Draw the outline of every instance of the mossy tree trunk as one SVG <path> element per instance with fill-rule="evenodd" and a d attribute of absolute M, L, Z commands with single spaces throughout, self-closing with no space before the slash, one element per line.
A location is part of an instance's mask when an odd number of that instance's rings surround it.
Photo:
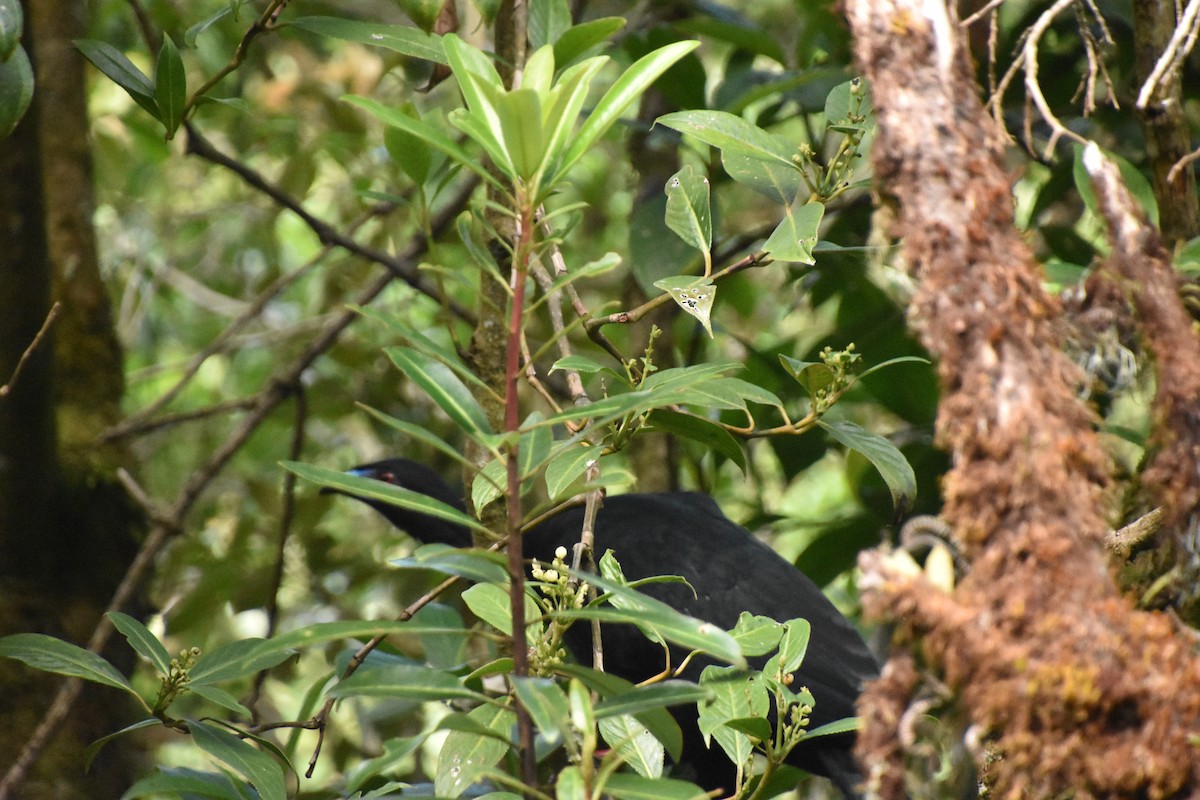
<path fill-rule="evenodd" d="M 0 383 L 11 385 L 0 401 L 0 634 L 37 630 L 85 644 L 131 556 L 139 520 L 115 478 L 115 469 L 126 462 L 119 450 L 94 444 L 98 434 L 118 419 L 123 388 L 122 359 L 99 266 L 92 227 L 93 193 L 83 60 L 70 41 L 84 35 L 85 4 L 76 0 L 42 0 L 26 4 L 27 28 L 25 42 L 35 66 L 35 101 L 16 133 L 0 149 L 0 215 L 5 243 L 0 253 Z M 81 752 L 91 741 L 132 721 L 125 698 L 112 691 L 87 689 L 72 712 L 70 720 L 19 792 L 22 798 L 118 798 L 130 782 L 129 753 L 110 745 L 86 776 Z M 0 765 L 14 763 L 61 681 L 7 660 L 0 667 L 0 716 L 7 721 L 0 739 Z M 60 305 L 44 336 L 37 338 L 55 302 Z M 15 381 L 13 373 L 35 339 Z"/>

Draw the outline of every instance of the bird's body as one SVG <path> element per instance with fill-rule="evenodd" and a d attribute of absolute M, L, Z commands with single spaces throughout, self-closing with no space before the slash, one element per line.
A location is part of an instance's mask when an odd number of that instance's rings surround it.
<path fill-rule="evenodd" d="M 784 621 L 796 618 L 808 619 L 812 633 L 806 658 L 794 675 L 794 686 L 807 686 L 816 700 L 810 723 L 812 728 L 855 714 L 854 704 L 863 682 L 878 676 L 879 667 L 858 633 L 812 581 L 726 516 L 709 496 L 697 493 L 623 494 L 605 499 L 594 526 L 596 555 L 612 549 L 628 580 L 664 575 L 680 575 L 689 583 L 649 583 L 641 590 L 682 612 L 730 630 L 743 611 Z M 631 626 L 605 626 L 603 632 L 606 670 L 635 683 L 659 673 L 664 665 L 663 650 Z M 788 762 L 830 779 L 848 795 L 862 778 L 851 754 L 853 734 L 840 734 L 801 743 Z M 708 789 L 733 789 L 735 767 L 719 752 L 707 751 L 696 725 L 695 707 L 690 713 L 674 710 L 685 735 L 681 775 Z M 352 473 L 372 477 L 422 493 L 461 508 L 461 502 L 451 488 L 427 467 L 402 458 L 357 467 Z M 570 548 L 580 537 L 585 509 L 574 506 L 538 524 L 524 535 L 524 556 L 549 563 L 557 547 Z M 464 528 L 375 501 L 365 500 L 395 524 L 421 541 L 470 546 L 470 535 Z M 587 626 L 576 625 L 565 641 L 579 661 L 590 664 L 591 642 Z M 704 666 L 714 662 L 701 659 L 690 664 L 681 676 L 695 682 Z M 673 664 L 678 664 L 684 653 L 673 652 Z M 751 660 L 753 666 L 761 667 L 763 659 Z"/>

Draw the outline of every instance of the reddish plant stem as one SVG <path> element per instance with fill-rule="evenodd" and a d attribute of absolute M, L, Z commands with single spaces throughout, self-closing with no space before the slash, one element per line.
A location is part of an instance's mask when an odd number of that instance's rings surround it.
<path fill-rule="evenodd" d="M 533 229 L 533 207 L 524 202 L 518 224 L 511 271 L 512 293 L 506 349 L 505 388 L 505 431 L 511 438 L 507 461 L 507 547 L 512 625 L 513 675 L 518 678 L 528 676 L 528 656 L 526 639 L 523 546 L 521 531 L 521 507 L 518 429 L 520 425 L 520 411 L 517 384 L 520 373 L 521 335 L 528 267 Z M 532 722 L 526 709 L 516 702 L 522 782 L 534 789 L 537 781 Z"/>

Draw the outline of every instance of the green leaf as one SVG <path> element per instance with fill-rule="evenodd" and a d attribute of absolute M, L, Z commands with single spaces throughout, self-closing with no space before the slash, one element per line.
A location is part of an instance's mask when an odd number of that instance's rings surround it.
<path fill-rule="evenodd" d="M 571 25 L 571 11 L 567 0 L 532 0 L 528 7 L 528 36 L 531 47 L 535 49 L 555 43 Z"/>
<path fill-rule="evenodd" d="M 466 550 L 439 544 L 421 546 L 409 557 L 391 561 L 392 566 L 402 569 L 414 569 L 431 570 L 447 575 L 457 576 L 474 582 L 504 582 L 508 576 L 503 555 L 478 549 Z"/>
<path fill-rule="evenodd" d="M 548 494 L 552 501 L 560 500 L 575 481 L 583 475 L 590 462 L 600 457 L 602 448 L 581 444 L 572 444 L 549 459 L 544 475 Z"/>
<path fill-rule="evenodd" d="M 115 732 L 102 737 L 88 745 L 84 753 L 83 764 L 84 772 L 88 772 L 96 756 L 107 743 L 126 734 L 149 727 L 162 726 L 162 721 L 154 716 L 129 725 Z"/>
<path fill-rule="evenodd" d="M 701 674 L 700 685 L 711 690 L 710 700 L 700 706 L 699 727 L 707 742 L 710 736 L 716 739 L 721 748 L 735 764 L 744 764 L 753 752 L 752 743 L 746 734 L 726 726 L 727 721 L 757 716 L 765 717 L 771 704 L 760 675 L 742 673 L 730 667 L 707 666 Z"/>
<path fill-rule="evenodd" d="M 894 365 L 902 363 L 914 363 L 929 364 L 931 363 L 928 359 L 918 356 L 902 356 L 886 360 L 867 369 L 858 375 L 859 380 L 873 373 Z"/>
<path fill-rule="evenodd" d="M 0 60 L 0 142 L 8 137 L 13 131 L 24 116 L 32 100 L 35 82 L 32 65 L 24 48 L 18 44 L 7 59 Z"/>
<path fill-rule="evenodd" d="M 445 65 L 448 61 L 440 37 L 412 27 L 357 21 L 339 17 L 309 16 L 297 18 L 286 24 L 323 36 L 355 42 L 371 46 L 383 47 L 405 55 Z"/>
<path fill-rule="evenodd" d="M 910 508 L 915 498 L 917 489 L 914 471 L 899 449 L 884 437 L 873 434 L 853 423 L 846 421 L 829 422 L 821 420 L 817 423 L 843 446 L 861 453 L 874 465 L 890 489 L 893 503 L 898 510 Z"/>
<path fill-rule="evenodd" d="M 0 656 L 16 659 L 36 669 L 86 680 L 124 690 L 138 696 L 127 679 L 103 658 L 87 650 L 53 637 L 35 633 L 20 633 L 0 638 Z"/>
<path fill-rule="evenodd" d="M 665 189 L 667 197 L 665 220 L 668 227 L 687 243 L 704 253 L 706 264 L 706 274 L 711 271 L 710 251 L 712 243 L 712 232 L 709 182 L 707 177 L 696 173 L 689 164 L 679 170 L 667 181 Z"/>
<path fill-rule="evenodd" d="M 556 682 L 550 678 L 522 677 L 514 676 L 511 680 L 517 699 L 526 709 L 538 730 L 551 745 L 556 745 L 571 733 L 567 724 L 569 717 L 569 707 L 566 695 Z"/>
<path fill-rule="evenodd" d="M 824 213 L 824 206 L 820 203 L 810 201 L 794 212 L 791 207 L 785 207 L 785 216 L 763 246 L 763 250 L 777 260 L 809 264 L 815 263 L 812 250 L 818 239 L 818 229 Z"/>
<path fill-rule="evenodd" d="M 608 41 L 610 37 L 622 29 L 626 23 L 625 19 L 618 17 L 603 17 L 571 27 L 553 42 L 555 61 L 561 71 L 593 49 Z"/>
<path fill-rule="evenodd" d="M 121 796 L 121 800 L 133 800 L 144 797 L 161 798 L 165 796 L 176 797 L 185 797 L 216 798 L 220 800 L 247 800 L 245 787 L 236 787 L 232 778 L 226 773 L 204 772 L 187 768 L 175 768 L 171 769 L 160 767 L 158 772 L 139 780 Z"/>
<path fill-rule="evenodd" d="M 857 115 L 869 119 L 872 112 L 872 103 L 869 87 L 860 77 L 840 84 L 832 89 L 827 96 L 824 110 L 827 127 L 844 132 L 867 130 L 872 126 L 868 119 L 859 122 L 852 121 L 849 116 L 853 107 L 858 106 Z"/>
<path fill-rule="evenodd" d="M 586 374 L 594 374 L 606 368 L 601 364 L 590 357 L 579 355 L 570 355 L 559 359 L 549 368 L 551 373 L 557 370 L 571 370 Z"/>
<path fill-rule="evenodd" d="M 600 672 L 578 664 L 562 664 L 555 671 L 581 681 L 590 690 L 599 694 L 601 698 L 626 694 L 635 691 L 636 687 L 628 681 L 608 673 Z M 665 708 L 650 708 L 634 715 L 639 722 L 647 727 L 658 741 L 662 742 L 668 755 L 674 760 L 679 760 L 682 746 L 682 733 L 676 721 Z"/>
<path fill-rule="evenodd" d="M 803 180 L 802 173 L 793 166 L 752 157 L 730 150 L 723 150 L 721 156 L 723 165 L 728 175 L 734 180 L 764 195 L 782 205 L 790 207 L 805 187 Z"/>
<path fill-rule="evenodd" d="M 410 116 L 397 109 L 385 106 L 370 98 L 346 95 L 342 100 L 364 109 L 386 124 L 412 135 L 449 156 L 456 163 L 470 170 L 482 179 L 496 187 L 502 186 L 493 175 L 479 163 L 479 158 L 469 154 L 438 128 L 424 121 Z"/>
<path fill-rule="evenodd" d="M 834 383 L 835 375 L 832 369 L 823 362 L 802 361 L 780 354 L 779 358 L 782 365 L 811 397 L 815 398 L 818 392 L 827 388 Z"/>
<path fill-rule="evenodd" d="M 23 13 L 20 0 L 0 0 L 0 62 L 8 61 L 19 45 L 23 32 Z"/>
<path fill-rule="evenodd" d="M 806 740 L 828 735 L 832 735 L 857 731 L 861 729 L 861 719 L 858 717 L 849 717 L 831 722 L 808 731 L 804 735 L 802 740 Z"/>
<path fill-rule="evenodd" d="M 555 785 L 555 800 L 587 800 L 589 796 L 579 767 L 573 765 L 560 770 Z"/>
<path fill-rule="evenodd" d="M 274 647 L 266 640 L 254 638 L 229 642 L 203 653 L 189 672 L 190 686 L 218 683 L 253 674 L 277 665 L 294 654 L 293 650 Z"/>
<path fill-rule="evenodd" d="M 452 370 L 444 364 L 410 348 L 390 347 L 384 350 L 390 360 L 415 383 L 419 385 L 440 408 L 466 433 L 476 439 L 492 433 L 491 427 L 482 409 L 470 391 Z"/>
<path fill-rule="evenodd" d="M 474 530 L 487 532 L 487 528 L 471 516 L 451 506 L 420 493 L 374 479 L 352 475 L 345 472 L 302 463 L 290 462 L 280 462 L 284 468 L 311 482 L 357 497 L 375 500 L 457 523 Z"/>
<path fill-rule="evenodd" d="M 619 800 L 705 800 L 709 795 L 693 784 L 682 780 L 666 778 L 650 778 L 640 775 L 618 772 L 610 775 L 604 784 L 604 794 Z"/>
<path fill-rule="evenodd" d="M 219 727 L 195 720 L 188 720 L 189 730 L 198 747 L 225 764 L 247 780 L 258 792 L 262 800 L 286 800 L 287 796 L 283 771 L 273 758 L 238 737 Z"/>
<path fill-rule="evenodd" d="M 143 73 L 120 51 L 106 42 L 86 39 L 76 39 L 73 43 L 97 69 L 124 89 L 137 104 L 161 121 L 161 116 L 155 96 L 156 92 L 154 83 Z"/>
<path fill-rule="evenodd" d="M 359 407 L 384 424 L 436 450 L 461 463 L 465 463 L 465 459 L 450 445 L 440 438 L 426 427 L 408 422 L 359 403 Z"/>
<path fill-rule="evenodd" d="M 555 612 L 554 617 L 564 619 L 596 619 L 613 622 L 631 623 L 652 631 L 664 639 L 689 650 L 700 650 L 728 663 L 743 665 L 744 659 L 736 642 L 729 633 L 710 623 L 685 615 L 666 604 L 619 583 L 593 574 L 572 572 L 579 580 L 591 583 L 606 594 L 610 603 L 620 603 L 624 608 L 591 606 L 580 609 Z"/>
<path fill-rule="evenodd" d="M 673 706 L 699 703 L 708 697 L 708 691 L 691 682 L 682 680 L 668 680 L 655 684 L 635 687 L 629 691 L 608 696 L 595 705 L 595 715 L 597 719 L 622 715 L 637 715 L 644 711 Z"/>
<path fill-rule="evenodd" d="M 606 742 L 641 776 L 648 778 L 660 778 L 663 772 L 664 762 L 664 747 L 635 717 L 628 715 L 606 717 L 598 720 L 598 730 Z M 611 796 L 607 782 L 605 788 L 605 796 Z"/>
<path fill-rule="evenodd" d="M 771 737 L 772 731 L 770 723 L 762 717 L 747 717 L 728 720 L 723 724 L 735 731 L 748 735 L 753 740 L 759 742 L 768 741 Z"/>
<path fill-rule="evenodd" d="M 127 639 L 131 647 L 138 653 L 149 661 L 163 675 L 169 674 L 171 657 L 161 641 L 139 621 L 121 612 L 110 612 L 106 615 L 115 628 Z"/>
<path fill-rule="evenodd" d="M 784 623 L 784 631 L 780 641 L 778 653 L 780 671 L 784 674 L 794 673 L 801 665 L 805 656 L 810 639 L 811 627 L 807 620 L 801 619 L 794 619 Z"/>
<path fill-rule="evenodd" d="M 510 749 L 510 745 L 505 741 L 471 732 L 450 731 L 440 751 L 435 779 L 435 794 L 441 797 L 458 797 L 468 788 L 479 783 Z M 470 719 L 503 736 L 516 724 L 516 715 L 512 710 L 493 704 L 486 704 L 476 708 L 467 714 Z"/>
<path fill-rule="evenodd" d="M 699 42 L 687 41 L 673 43 L 651 52 L 630 66 L 597 103 L 564 156 L 549 184 L 556 184 L 561 178 L 608 130 L 628 107 L 664 72 L 679 60 L 699 46 Z"/>
<path fill-rule="evenodd" d="M 506 635 L 511 636 L 512 628 L 511 602 L 507 588 L 495 583 L 478 583 L 465 590 L 461 595 L 473 613 Z M 541 616 L 536 601 L 529 595 L 524 606 L 527 626 L 526 632 L 531 644 L 536 640 L 536 636 L 540 635 L 536 629 Z"/>
<path fill-rule="evenodd" d="M 666 291 L 683 310 L 700 321 L 711 338 L 713 335 L 710 316 L 713 304 L 715 300 L 716 288 L 711 279 L 688 276 L 676 276 L 655 281 L 655 287 Z"/>
<path fill-rule="evenodd" d="M 709 110 L 692 110 L 676 112 L 659 117 L 655 122 L 692 136 L 708 145 L 742 156 L 774 162 L 798 170 L 792 159 L 796 152 L 787 142 L 738 116 L 723 111 Z"/>
<path fill-rule="evenodd" d="M 762 655 L 777 648 L 783 633 L 783 625 L 777 621 L 764 616 L 752 615 L 748 612 L 743 611 L 740 615 L 737 623 L 731 631 L 731 635 L 737 640 L 744 654 L 748 656 Z"/>
<path fill-rule="evenodd" d="M 718 424 L 702 417 L 665 409 L 655 409 L 648 417 L 647 421 L 654 430 L 690 439 L 699 443 L 706 449 L 720 453 L 734 463 L 744 472 L 746 468 L 745 453 L 740 444 L 727 430 Z"/>
<path fill-rule="evenodd" d="M 330 697 L 366 696 L 400 698 L 424 701 L 436 701 L 458 699 L 481 701 L 487 698 L 465 686 L 458 677 L 450 673 L 418 665 L 390 663 L 382 666 L 371 666 L 369 661 L 350 676 L 340 681 L 329 690 Z"/>
<path fill-rule="evenodd" d="M 197 684 L 188 686 L 188 691 L 210 702 L 235 714 L 245 717 L 250 717 L 252 713 L 247 707 L 240 703 L 234 695 L 218 687 L 210 685 Z"/>
<path fill-rule="evenodd" d="M 233 13 L 233 7 L 231 3 L 223 6 L 206 18 L 201 21 L 190 26 L 185 32 L 184 36 L 185 46 L 189 48 L 195 48 L 198 37 L 211 26 L 225 17 Z"/>
<path fill-rule="evenodd" d="M 425 139 L 399 127 L 389 125 L 384 132 L 384 143 L 390 157 L 418 186 L 423 185 L 429 178 L 434 168 L 434 151 Z M 395 109 L 400 113 L 418 120 L 419 115 L 414 105 L 409 101 Z"/>
<path fill-rule="evenodd" d="M 482 513 L 483 509 L 488 505 L 504 495 L 507 483 L 506 468 L 505 460 L 493 459 L 488 462 L 476 473 L 472 482 L 471 503 L 477 515 Z"/>
<path fill-rule="evenodd" d="M 170 36 L 164 36 L 158 56 L 155 78 L 155 98 L 160 114 L 160 119 L 166 130 L 167 140 L 172 139 L 182 121 L 182 115 L 187 95 L 185 70 L 179 51 Z"/>
<path fill-rule="evenodd" d="M 530 180 L 538 172 L 544 161 L 546 140 L 542 124 L 542 105 L 538 93 L 531 89 L 520 88 L 507 92 L 498 92 L 490 98 L 499 119 L 504 151 L 508 154 L 515 174 L 523 180 Z M 485 92 L 491 89 L 484 84 Z"/>

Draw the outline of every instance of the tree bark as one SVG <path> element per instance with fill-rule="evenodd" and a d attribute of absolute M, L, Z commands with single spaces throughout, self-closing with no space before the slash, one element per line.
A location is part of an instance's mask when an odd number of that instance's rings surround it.
<path fill-rule="evenodd" d="M 936 436 L 954 463 L 945 480 L 945 516 L 970 560 L 970 574 L 948 593 L 876 552 L 862 557 L 864 602 L 871 613 L 894 620 L 920 663 L 956 692 L 971 728 L 980 734 L 996 761 L 987 769 L 993 797 L 1193 797 L 1200 786 L 1200 770 L 1190 737 L 1200 725 L 1200 663 L 1191 652 L 1191 641 L 1170 616 L 1138 612 L 1116 590 L 1103 554 L 1111 468 L 1094 431 L 1094 418 L 1077 397 L 1078 372 L 1060 349 L 1063 322 L 1058 302 L 1043 291 L 1038 266 L 1014 222 L 1010 177 L 1003 160 L 1006 139 L 984 112 L 954 12 L 942 4 L 907 0 L 849 0 L 846 5 L 858 62 L 872 87 L 879 131 L 873 154 L 878 191 L 896 203 L 905 259 L 919 283 L 909 314 L 925 346 L 937 360 L 943 389 Z M 864 694 L 859 710 L 865 720 L 857 748 L 877 792 L 883 797 L 905 797 L 905 737 L 898 725 L 914 702 L 913 663 L 902 653 Z"/>
<path fill-rule="evenodd" d="M 9 382 L 19 360 L 34 340 L 55 300 L 61 304 L 53 324 L 27 357 L 0 410 L 0 632 L 37 631 L 85 643 L 128 562 L 139 521 L 113 476 L 122 456 L 119 450 L 93 445 L 96 435 L 119 418 L 123 381 L 122 360 L 99 267 L 91 217 L 94 206 L 83 59 L 71 42 L 85 34 L 83 3 L 74 0 L 28 3 L 25 42 L 34 65 L 36 85 L 33 105 L 12 138 L 0 150 L 0 211 L 5 241 L 0 256 L 0 382 Z M 118 741 L 116 749 L 107 748 L 85 776 L 82 753 L 90 742 L 131 722 L 131 709 L 124 696 L 98 688 L 86 689 L 65 730 L 36 765 L 17 794 L 27 800 L 119 797 L 132 780 L 132 750 Z M 0 764 L 12 765 L 61 679 L 6 660 L 0 666 L 0 716 L 7 720 L 0 738 Z"/>

